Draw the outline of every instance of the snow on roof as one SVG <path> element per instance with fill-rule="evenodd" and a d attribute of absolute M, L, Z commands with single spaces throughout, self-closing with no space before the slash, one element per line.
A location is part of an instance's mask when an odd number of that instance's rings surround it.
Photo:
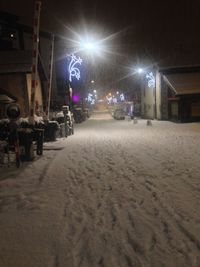
<path fill-rule="evenodd" d="M 6 118 L 2 119 L 0 119 L 0 124 L 9 123 L 10 120 Z"/>
<path fill-rule="evenodd" d="M 64 116 L 64 115 L 62 111 L 60 112 L 59 112 L 55 114 L 55 118 L 65 117 Z"/>
<path fill-rule="evenodd" d="M 0 103 L 5 103 L 5 104 L 14 102 L 18 99 L 16 97 L 12 95 L 8 92 L 5 90 L 1 88 L 0 89 Z"/>
<path fill-rule="evenodd" d="M 22 123 L 29 123 L 29 118 L 27 117 L 23 117 L 19 118 L 18 122 L 19 124 Z M 37 123 L 44 123 L 43 117 L 40 117 L 36 115 L 34 117 L 34 121 Z"/>
<path fill-rule="evenodd" d="M 21 117 L 17 120 L 17 124 L 25 123 L 29 123 L 29 118 L 27 117 Z M 37 123 L 44 123 L 43 117 L 40 117 L 36 115 L 34 117 L 34 121 Z M 10 121 L 10 119 L 6 118 L 2 118 L 4 119 L 0 119 L 0 123 L 2 124 L 5 123 L 9 123 Z"/>

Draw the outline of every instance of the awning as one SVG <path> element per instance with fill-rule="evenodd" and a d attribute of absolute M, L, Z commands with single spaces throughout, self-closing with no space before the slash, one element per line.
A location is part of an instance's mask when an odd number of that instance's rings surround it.
<path fill-rule="evenodd" d="M 6 92 L 6 90 L 0 88 L 0 103 L 5 103 L 5 104 L 14 102 L 18 99 L 10 94 L 11 93 Z"/>
<path fill-rule="evenodd" d="M 197 73 L 185 73 L 171 74 L 167 74 L 163 76 L 166 82 L 174 91 L 176 95 L 183 95 L 196 94 L 200 94 L 200 73 L 196 72 Z"/>

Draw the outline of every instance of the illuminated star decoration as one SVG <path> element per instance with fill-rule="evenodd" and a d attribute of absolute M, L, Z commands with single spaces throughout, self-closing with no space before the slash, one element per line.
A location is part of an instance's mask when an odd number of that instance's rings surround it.
<path fill-rule="evenodd" d="M 82 61 L 82 60 L 79 56 L 78 58 L 73 54 L 72 53 L 71 58 L 68 69 L 69 73 L 69 81 L 72 82 L 72 77 L 75 77 L 78 81 L 80 78 L 80 71 L 78 67 L 75 65 L 78 65 L 76 64 L 81 65 Z"/>
<path fill-rule="evenodd" d="M 112 96 L 108 95 L 109 96 L 106 96 L 108 103 L 109 104 L 111 104 L 112 100 Z"/>
<path fill-rule="evenodd" d="M 88 102 L 92 105 L 96 104 L 95 103 L 95 98 L 93 94 L 89 93 L 87 99 Z"/>
<path fill-rule="evenodd" d="M 152 72 L 148 73 L 146 76 L 147 81 L 148 79 L 148 87 L 150 88 L 151 87 L 155 87 L 155 78 Z"/>
<path fill-rule="evenodd" d="M 120 100 L 123 101 L 125 100 L 124 94 L 122 94 L 124 93 L 120 94 Z"/>

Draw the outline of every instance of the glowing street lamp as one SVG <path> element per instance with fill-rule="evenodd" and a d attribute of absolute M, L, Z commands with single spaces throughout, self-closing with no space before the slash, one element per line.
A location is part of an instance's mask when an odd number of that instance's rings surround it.
<path fill-rule="evenodd" d="M 91 42 L 85 42 L 87 43 L 83 43 L 83 48 L 84 46 L 86 50 L 90 50 L 91 51 L 95 50 L 95 44 Z"/>
<path fill-rule="evenodd" d="M 80 41 L 78 43 L 79 50 L 81 53 L 81 51 L 90 53 L 92 55 L 100 52 L 101 48 L 100 41 L 95 41 L 91 38 L 87 38 L 85 39 L 80 37 Z M 78 56 L 78 58 L 74 53 L 70 55 L 70 61 L 68 69 L 69 75 L 69 80 L 71 83 L 73 78 L 79 80 L 81 76 L 80 74 L 80 70 L 79 68 L 83 60 Z M 93 84 L 96 82 L 93 80 L 91 80 L 91 83 Z"/>
<path fill-rule="evenodd" d="M 141 75 L 142 74 L 143 74 L 146 80 L 148 88 L 152 88 L 154 91 L 154 119 L 157 118 L 157 105 L 156 88 L 156 82 L 155 73 L 154 71 L 150 71 L 147 69 L 138 68 L 137 71 L 137 73 Z"/>
<path fill-rule="evenodd" d="M 105 51 L 105 47 L 103 45 L 106 39 L 101 39 L 103 40 L 98 39 L 93 36 L 89 36 L 87 33 L 86 36 L 82 36 L 77 33 L 76 38 L 78 35 L 78 40 L 71 40 L 75 43 L 74 50 L 74 54 L 71 55 L 71 61 L 70 61 L 68 70 L 69 74 L 69 82 L 72 83 L 74 79 L 76 80 L 80 80 L 81 76 L 81 72 L 80 72 L 82 60 L 79 56 L 75 55 L 78 54 L 85 55 L 89 57 L 97 56 L 101 56 L 103 51 Z M 94 89 L 95 80 L 91 80 L 90 82 L 91 90 Z M 93 90 L 93 93 L 96 94 L 96 90 Z"/>
<path fill-rule="evenodd" d="M 101 41 L 95 40 L 92 38 L 81 38 L 81 41 L 79 43 L 80 50 L 90 54 L 90 55 L 99 54 L 102 50 L 102 48 Z"/>
<path fill-rule="evenodd" d="M 137 72 L 140 74 L 144 72 L 144 71 L 142 68 L 138 68 Z"/>

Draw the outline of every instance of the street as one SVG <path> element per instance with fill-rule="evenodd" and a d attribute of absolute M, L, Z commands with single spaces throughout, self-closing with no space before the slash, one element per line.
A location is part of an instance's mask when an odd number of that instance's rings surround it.
<path fill-rule="evenodd" d="M 94 113 L 88 120 L 81 124 L 76 124 L 74 136 L 46 144 L 43 156 L 23 165 L 19 170 L 4 171 L 0 169 L 2 173 L 0 180 L 0 267 L 176 267 L 200 267 L 200 170 L 199 166 L 200 152 L 199 123 L 180 124 L 164 121 L 152 121 L 152 126 L 147 126 L 146 120 L 140 120 L 135 124 L 130 120 L 116 121 L 105 111 Z"/>

